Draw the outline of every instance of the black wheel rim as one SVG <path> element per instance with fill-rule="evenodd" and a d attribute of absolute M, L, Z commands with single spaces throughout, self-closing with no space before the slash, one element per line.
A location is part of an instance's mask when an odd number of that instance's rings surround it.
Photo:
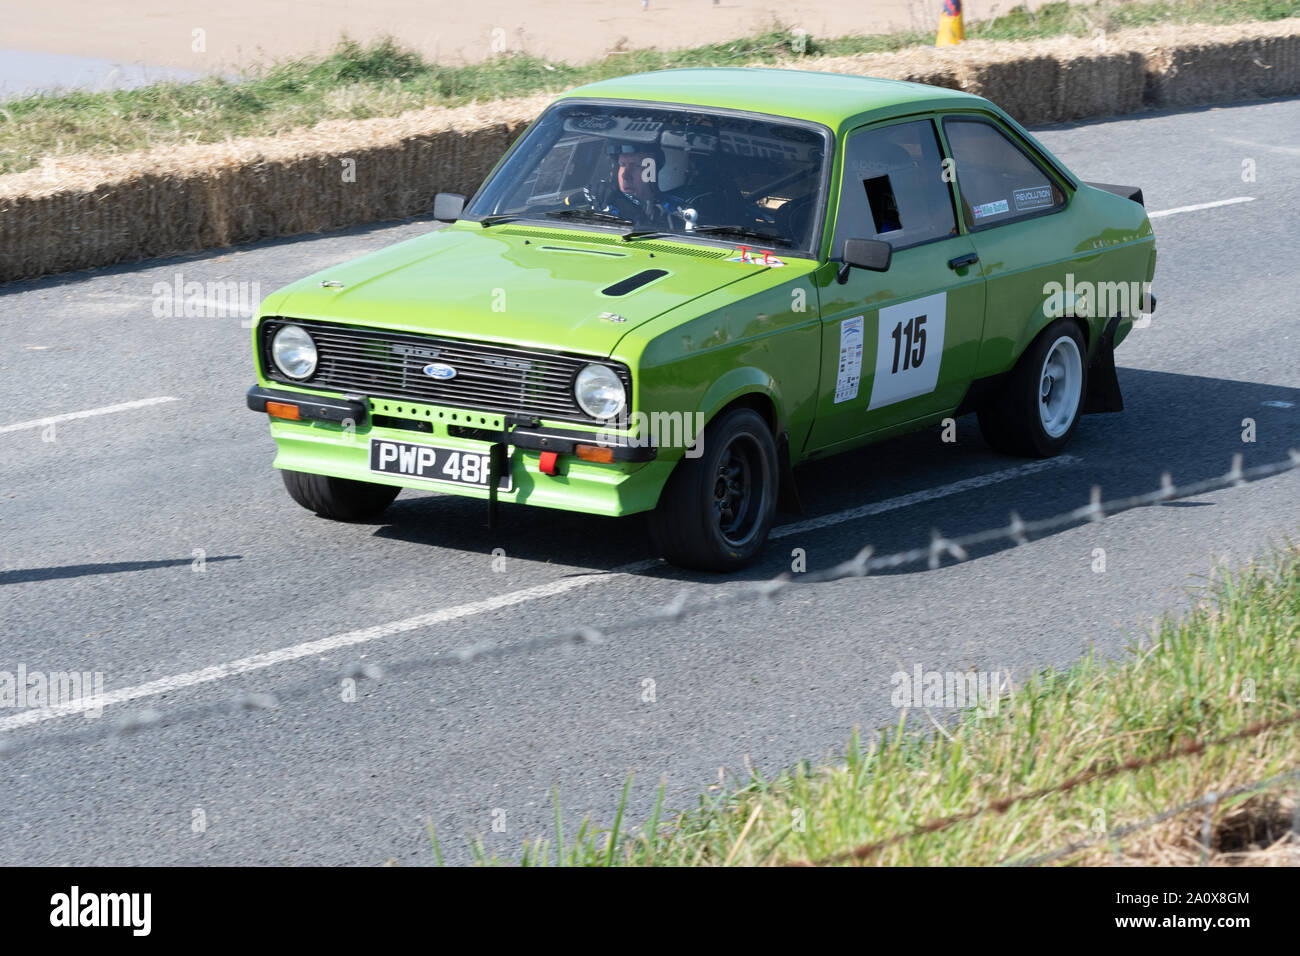
<path fill-rule="evenodd" d="M 762 452 L 756 440 L 750 435 L 738 435 L 732 439 L 719 457 L 713 488 L 713 508 L 718 530 L 724 541 L 733 548 L 743 548 L 754 538 L 758 530 L 767 492 L 764 474 Z"/>

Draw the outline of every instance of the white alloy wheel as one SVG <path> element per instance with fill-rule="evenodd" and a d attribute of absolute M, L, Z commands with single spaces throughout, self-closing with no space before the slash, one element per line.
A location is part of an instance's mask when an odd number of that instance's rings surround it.
<path fill-rule="evenodd" d="M 1083 384 L 1083 362 L 1077 343 L 1072 336 L 1062 335 L 1049 348 L 1041 370 L 1039 392 L 1039 413 L 1042 426 L 1047 435 L 1058 439 L 1070 429 L 1080 409 Z"/>

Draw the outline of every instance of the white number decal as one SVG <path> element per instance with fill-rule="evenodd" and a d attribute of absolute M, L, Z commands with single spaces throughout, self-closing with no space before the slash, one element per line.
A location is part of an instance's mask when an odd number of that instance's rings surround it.
<path fill-rule="evenodd" d="M 876 366 L 868 410 L 873 409 L 931 393 L 936 387 L 942 357 L 946 314 L 946 292 L 882 308 L 878 314 L 878 336 Z"/>
<path fill-rule="evenodd" d="M 452 452 L 448 457 L 442 469 L 443 473 L 449 475 L 453 481 L 458 480 L 460 468 L 459 463 L 460 454 L 456 452 Z"/>

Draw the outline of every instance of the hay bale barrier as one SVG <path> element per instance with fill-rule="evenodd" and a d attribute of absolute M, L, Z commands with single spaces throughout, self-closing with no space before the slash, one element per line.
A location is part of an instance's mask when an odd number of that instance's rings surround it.
<path fill-rule="evenodd" d="M 81 155 L 62 158 L 25 172 L 0 177 L 0 282 L 269 238 L 331 230 L 368 222 L 403 218 L 430 210 L 437 191 L 472 192 L 498 158 L 550 99 L 540 96 L 455 108 L 434 108 L 381 119 L 330 122 L 280 135 L 111 155 Z"/>
<path fill-rule="evenodd" d="M 1158 108 L 1177 108 L 1235 101 L 1254 98 L 1290 96 L 1300 92 L 1300 19 L 1289 19 L 1266 25 L 1235 25 L 1216 28 L 1211 35 L 1184 33 L 1154 47 L 1147 60 L 1147 105 Z"/>
<path fill-rule="evenodd" d="M 543 95 L 451 108 L 429 108 L 389 118 L 329 122 L 277 135 L 119 154 L 66 156 L 22 173 L 0 176 L 0 282 L 224 246 L 265 238 L 303 234 L 428 213 L 437 191 L 472 193 L 502 153 L 551 98 Z M 1023 123 L 1034 125 L 1163 108 L 1176 108 L 1300 93 L 1300 18 L 1265 23 L 1204 26 L 1166 25 L 1083 38 L 1063 37 L 1031 42 L 971 41 L 956 47 L 926 48 L 851 57 L 798 59 L 797 68 L 904 79 L 972 92 L 993 100 Z"/>

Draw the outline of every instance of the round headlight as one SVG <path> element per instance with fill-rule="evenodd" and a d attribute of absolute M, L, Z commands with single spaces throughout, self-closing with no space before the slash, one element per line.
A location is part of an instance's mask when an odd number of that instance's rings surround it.
<path fill-rule="evenodd" d="M 277 367 L 287 376 L 294 379 L 306 379 L 316 371 L 318 357 L 316 345 L 309 334 L 303 328 L 293 325 L 286 325 L 275 333 L 272 343 L 272 357 Z"/>
<path fill-rule="evenodd" d="M 583 368 L 578 374 L 575 384 L 575 397 L 580 407 L 586 414 L 598 419 L 607 419 L 615 417 L 624 409 L 626 398 L 623 383 L 608 366 L 592 364 Z"/>

